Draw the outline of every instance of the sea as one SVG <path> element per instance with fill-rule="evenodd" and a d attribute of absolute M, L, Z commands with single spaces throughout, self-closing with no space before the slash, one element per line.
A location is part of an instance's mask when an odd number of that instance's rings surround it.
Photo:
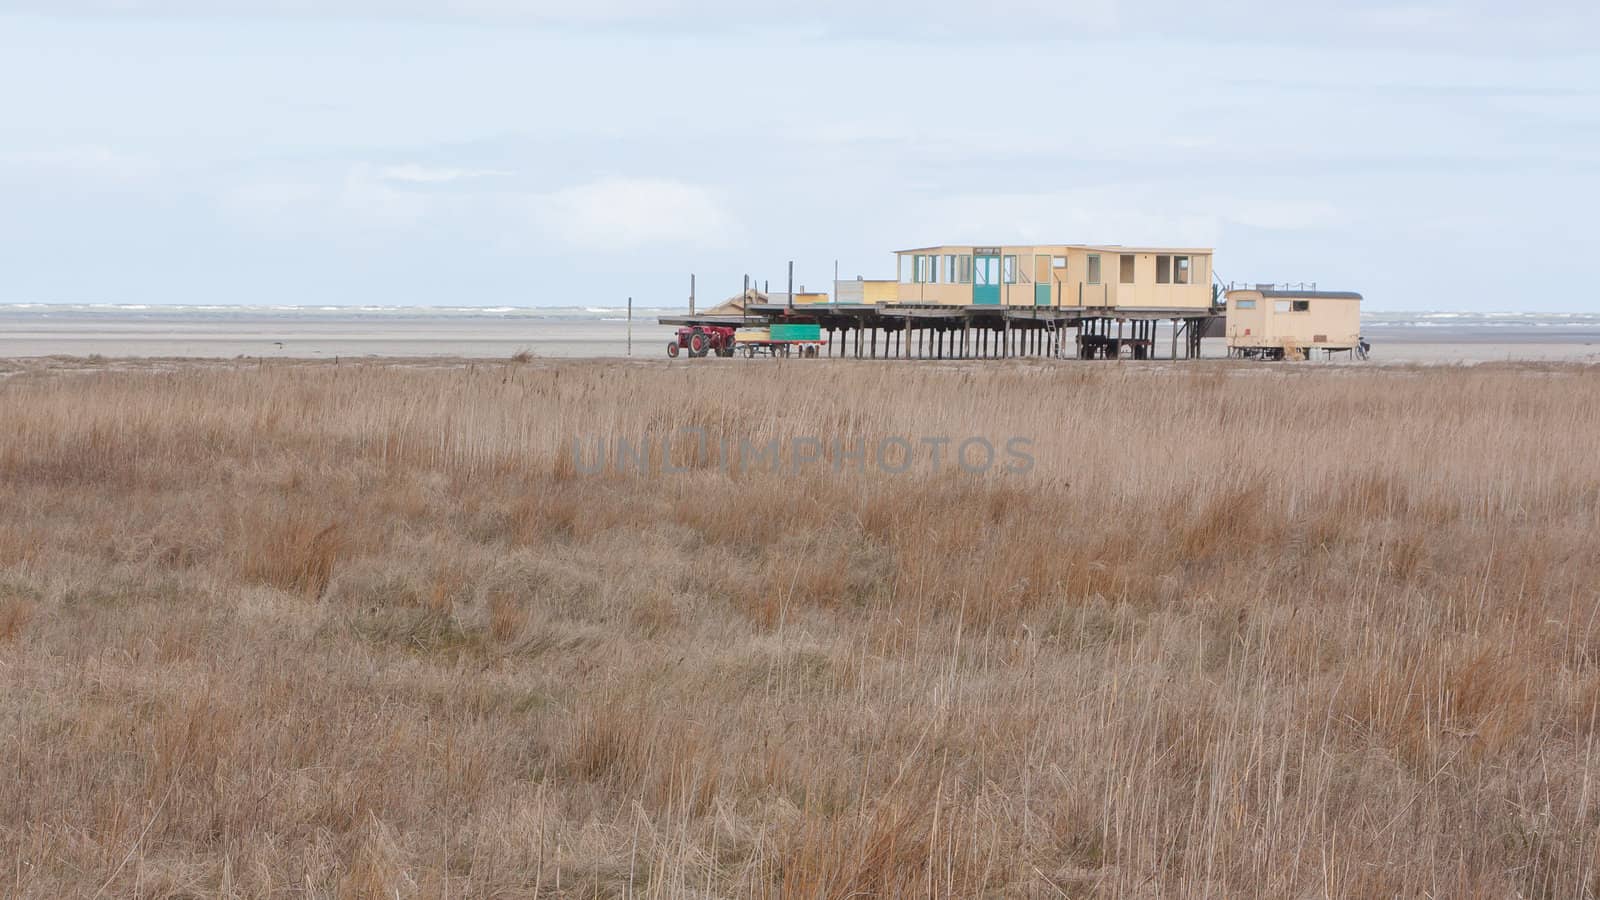
<path fill-rule="evenodd" d="M 657 324 L 658 317 L 686 314 L 684 307 L 635 306 L 632 311 L 618 306 L 480 306 L 151 304 L 105 303 L 0 303 L 0 358 L 65 356 L 254 358 L 259 357 L 321 358 L 382 356 L 503 358 L 522 353 L 537 357 L 663 358 L 674 328 Z M 1600 363 L 1600 312 L 1536 312 L 1368 311 L 1362 314 L 1363 333 L 1374 346 L 1373 359 L 1403 362 L 1479 362 L 1497 360 L 1576 360 Z M 1223 355 L 1221 340 L 1207 341 L 1207 355 Z"/>

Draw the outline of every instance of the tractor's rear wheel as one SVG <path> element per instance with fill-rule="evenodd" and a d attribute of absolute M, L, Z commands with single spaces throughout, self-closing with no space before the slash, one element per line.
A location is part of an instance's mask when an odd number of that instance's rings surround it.
<path fill-rule="evenodd" d="M 706 355 L 709 349 L 710 342 L 708 336 L 702 331 L 696 330 L 689 336 L 689 349 L 692 356 L 697 357 L 702 357 Z"/>

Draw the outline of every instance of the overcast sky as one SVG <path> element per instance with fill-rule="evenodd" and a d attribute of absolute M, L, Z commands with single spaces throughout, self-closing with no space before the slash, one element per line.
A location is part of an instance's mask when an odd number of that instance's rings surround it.
<path fill-rule="evenodd" d="M 1303 281 L 1366 293 L 1369 308 L 1563 311 L 1599 309 L 1600 17 L 1595 3 L 1322 4 L 1149 2 L 751 0 L 0 0 L 0 302 L 544 305 L 682 304 L 690 271 L 699 273 L 702 299 L 736 294 L 744 272 L 778 284 L 791 257 L 805 286 L 824 290 L 833 274 L 893 277 L 892 249 L 937 243 L 1075 242 L 1215 246 L 1222 280 Z"/>

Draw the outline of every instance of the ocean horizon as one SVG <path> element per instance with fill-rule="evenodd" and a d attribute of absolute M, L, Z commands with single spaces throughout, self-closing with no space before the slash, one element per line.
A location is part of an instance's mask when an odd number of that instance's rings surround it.
<path fill-rule="evenodd" d="M 245 318 L 414 318 L 551 320 L 566 321 L 626 321 L 627 306 L 518 306 L 333 304 L 200 304 L 45 302 L 0 303 L 0 315 L 20 318 L 81 317 L 240 319 Z M 1447 310 L 1400 311 L 1371 310 L 1361 312 L 1363 325 L 1378 328 L 1600 328 L 1600 312 L 1451 311 Z M 634 305 L 634 320 L 689 313 L 686 305 L 658 306 Z"/>

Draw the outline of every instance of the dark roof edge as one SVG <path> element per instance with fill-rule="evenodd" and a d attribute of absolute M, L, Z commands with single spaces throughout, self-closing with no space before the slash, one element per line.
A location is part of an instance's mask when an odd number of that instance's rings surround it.
<path fill-rule="evenodd" d="M 1347 299 L 1360 300 L 1364 299 L 1361 293 L 1341 291 L 1304 291 L 1282 290 L 1263 290 L 1258 292 L 1265 298 L 1333 299 Z"/>

